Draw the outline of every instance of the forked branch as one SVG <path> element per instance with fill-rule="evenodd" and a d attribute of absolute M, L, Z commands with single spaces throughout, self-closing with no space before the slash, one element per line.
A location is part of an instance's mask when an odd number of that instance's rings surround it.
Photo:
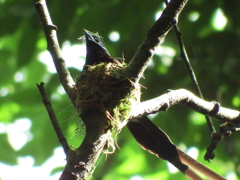
<path fill-rule="evenodd" d="M 99 155 L 102 151 L 107 142 L 109 136 L 111 135 L 107 128 L 108 124 L 104 120 L 109 120 L 100 112 L 97 113 L 82 115 L 82 119 L 84 119 L 92 121 L 97 119 L 103 124 L 96 126 L 95 123 L 93 128 L 88 125 L 84 120 L 87 130 L 86 136 L 81 146 L 74 151 L 69 149 L 67 164 L 61 178 L 64 179 L 86 179 L 93 169 L 95 163 Z M 126 74 L 129 79 L 133 79 L 137 83 L 145 70 L 150 59 L 153 56 L 155 48 L 165 37 L 173 25 L 177 23 L 178 17 L 185 4 L 187 3 L 187 0 L 172 0 L 164 11 L 159 19 L 149 31 L 146 38 L 140 47 L 132 60 L 126 69 Z M 48 49 L 52 56 L 56 68 L 61 82 L 72 103 L 75 107 L 75 95 L 74 82 L 62 58 L 56 34 L 57 27 L 53 25 L 44 0 L 35 0 L 35 6 L 44 30 L 48 45 Z M 169 93 L 162 96 L 168 95 L 171 98 L 165 103 L 161 104 L 162 101 L 157 100 L 154 105 L 147 109 L 142 108 L 148 103 L 144 102 L 139 104 L 132 113 L 133 117 L 137 117 L 169 108 L 172 105 L 179 103 L 190 106 L 192 101 L 191 96 L 181 94 L 183 92 L 179 91 L 180 94 Z M 203 105 L 192 103 L 192 106 L 196 108 L 195 110 L 204 114 L 208 113 L 217 114 L 221 112 L 217 103 L 209 107 L 202 101 Z"/>
<path fill-rule="evenodd" d="M 35 4 L 35 7 L 37 12 L 44 31 L 47 42 L 47 48 L 51 55 L 56 69 L 61 83 L 63 86 L 69 98 L 74 106 L 75 106 L 74 95 L 74 84 L 75 84 L 67 68 L 64 60 L 63 60 L 57 37 L 57 27 L 53 24 L 49 13 L 47 8 L 46 1 L 44 0 L 34 0 Z"/>

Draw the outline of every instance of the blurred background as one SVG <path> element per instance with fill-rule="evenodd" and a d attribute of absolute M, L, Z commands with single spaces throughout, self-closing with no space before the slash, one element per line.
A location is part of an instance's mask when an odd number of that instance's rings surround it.
<path fill-rule="evenodd" d="M 67 139 L 72 147 L 77 147 L 84 137 L 84 128 L 80 126 L 81 122 L 66 95 L 59 81 L 50 55 L 46 50 L 47 46 L 42 28 L 34 7 L 34 1 L 16 0 L 0 0 L 0 105 L 0 180 L 15 180 L 42 179 L 49 180 L 58 179 L 65 164 L 65 156 L 56 137 L 35 83 L 44 82 L 48 94 L 60 124 Z M 179 19 L 179 25 L 190 60 L 197 77 L 205 99 L 209 101 L 217 100 L 224 107 L 238 110 L 240 105 L 240 49 L 240 38 L 239 13 L 240 1 L 234 1 L 214 0 L 210 2 L 206 0 L 191 0 L 185 7 Z M 103 1 L 93 0 L 54 1 L 48 0 L 47 4 L 54 24 L 58 27 L 58 36 L 64 59 L 74 79 L 81 72 L 85 56 L 85 46 L 76 40 L 83 35 L 83 28 L 93 32 L 98 32 L 103 38 L 106 47 L 113 57 L 124 57 L 126 62 L 129 62 L 148 31 L 164 9 L 164 2 L 155 0 L 146 1 L 132 0 L 107 0 Z M 166 112 L 162 112 L 149 116 L 157 126 L 161 127 L 178 147 L 209 167 L 230 180 L 237 180 L 240 175 L 240 145 L 239 140 L 240 134 L 234 133 L 230 137 L 224 138 L 217 148 L 215 159 L 209 163 L 202 158 L 210 141 L 210 134 L 204 116 L 179 105 L 172 107 Z M 125 127 L 116 139 L 119 147 L 114 154 L 102 155 L 97 164 L 92 176 L 92 180 L 150 180 L 187 179 L 165 161 L 161 160 L 141 149 Z M 142 101 L 156 97 L 164 93 L 165 89 L 175 89 L 184 88 L 195 93 L 193 86 L 184 64 L 180 57 L 180 53 L 175 34 L 171 31 L 157 51 L 145 73 L 145 77 L 140 83 L 148 89 L 142 89 Z M 216 128 L 221 124 L 213 119 Z"/>

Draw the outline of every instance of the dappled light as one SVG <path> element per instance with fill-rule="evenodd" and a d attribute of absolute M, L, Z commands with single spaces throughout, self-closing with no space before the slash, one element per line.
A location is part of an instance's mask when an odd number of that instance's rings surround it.
<path fill-rule="evenodd" d="M 190 11 L 188 18 L 191 22 L 195 22 L 199 19 L 200 15 L 201 14 L 197 11 L 192 11 L 191 13 Z"/>
<path fill-rule="evenodd" d="M 11 123 L 6 125 L 6 134 L 7 132 L 9 142 L 13 148 L 17 151 L 21 149 L 27 142 L 32 140 L 33 139 L 32 134 L 30 131 L 31 125 L 31 120 L 27 118 L 22 118 L 24 119 L 19 119 L 14 122 L 13 124 Z"/>
<path fill-rule="evenodd" d="M 51 103 L 57 119 L 71 150 L 75 151 L 83 141 L 86 131 L 85 125 L 79 116 L 81 113 L 76 111 L 59 79 L 52 57 L 48 50 L 48 46 L 42 26 L 34 7 L 34 3 L 22 0 L 0 0 L 1 8 L 0 49 L 0 98 L 0 180 L 28 180 L 37 179 L 51 180 L 59 179 L 66 164 L 67 159 L 57 137 L 36 85 L 44 82 L 45 91 Z M 150 61 L 144 74 L 138 77 L 141 88 L 141 102 L 155 98 L 168 93 L 167 89 L 186 89 L 198 97 L 185 65 L 174 30 L 170 30 L 165 39 L 155 38 L 154 31 L 149 31 L 163 13 L 166 6 L 164 1 L 107 1 L 46 1 L 54 26 L 48 26 L 49 30 L 56 32 L 61 53 L 61 57 L 65 62 L 73 81 L 67 85 L 73 91 L 81 88 L 74 85 L 82 70 L 95 65 L 84 66 L 86 59 L 86 44 L 77 38 L 85 38 L 83 29 L 100 34 L 99 43 L 108 49 L 109 53 L 126 67 L 132 59 L 146 37 L 153 40 L 147 44 L 157 44 L 160 39 L 161 44 L 151 49 L 145 49 Z M 219 102 L 219 106 L 239 111 L 240 103 L 240 61 L 239 11 L 240 1 L 231 1 L 223 0 L 210 2 L 206 0 L 199 1 L 189 1 L 179 16 L 177 23 L 186 51 L 202 92 L 204 100 L 213 104 Z M 211 136 L 204 115 L 180 104 L 170 106 L 175 102 L 171 101 L 168 106 L 148 115 L 152 122 L 166 133 L 177 147 L 195 159 L 229 180 L 237 180 L 240 176 L 239 164 L 240 160 L 240 134 L 226 130 L 231 136 L 223 138 L 214 151 L 216 156 L 209 163 L 204 160 L 204 155 L 211 140 Z M 110 152 L 111 145 L 116 147 L 114 153 L 104 154 L 99 159 L 91 171 L 91 180 L 166 180 L 170 179 L 185 180 L 185 176 L 168 162 L 142 149 L 127 128 L 119 128 L 109 144 L 104 145 L 104 152 Z M 118 80 L 105 87 L 107 90 L 115 85 L 126 81 L 130 84 L 132 89 L 137 89 L 135 74 L 123 80 L 120 73 L 113 67 L 111 76 Z M 113 126 L 115 120 L 107 110 L 101 107 L 106 116 L 113 121 L 109 129 Z M 217 132 L 223 122 L 213 118 L 213 123 Z M 116 93 L 108 94 L 96 88 L 99 95 L 106 94 L 114 98 Z M 96 101 L 91 104 L 94 108 L 100 106 Z M 149 56 L 154 50 L 156 55 Z M 82 104 L 88 103 L 88 98 Z M 93 82 L 98 79 L 90 78 Z"/>
<path fill-rule="evenodd" d="M 212 24 L 213 28 L 219 31 L 222 31 L 225 27 L 227 24 L 227 19 L 222 10 L 223 9 L 218 8 L 214 13 L 212 21 Z"/>
<path fill-rule="evenodd" d="M 119 41 L 120 39 L 120 34 L 116 31 L 114 31 L 110 33 L 109 36 L 110 41 L 115 42 Z"/>
<path fill-rule="evenodd" d="M 17 72 L 14 76 L 14 80 L 19 83 L 20 82 L 24 81 L 24 72 L 19 72 L 21 71 Z"/>

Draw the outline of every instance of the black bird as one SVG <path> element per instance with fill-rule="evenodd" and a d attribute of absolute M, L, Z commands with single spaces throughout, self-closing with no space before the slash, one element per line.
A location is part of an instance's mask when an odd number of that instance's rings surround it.
<path fill-rule="evenodd" d="M 90 31 L 84 30 L 85 39 L 86 43 L 86 53 L 87 51 L 86 57 L 86 61 L 83 70 L 85 70 L 90 66 L 102 63 L 102 62 L 107 63 L 113 62 L 118 63 L 119 63 L 115 58 L 111 57 L 109 53 L 101 41 L 101 39 L 96 36 L 91 35 Z"/>
<path fill-rule="evenodd" d="M 126 125 L 133 136 L 142 148 L 146 150 L 160 158 L 166 160 L 170 162 L 186 175 L 186 176 L 192 178 L 190 179 L 198 180 L 202 179 L 190 169 L 186 164 L 195 167 L 193 168 L 197 170 L 201 173 L 212 179 L 226 179 L 211 170 L 206 167 L 195 160 L 188 156 L 180 150 L 173 144 L 168 136 L 150 120 L 145 116 L 137 118 L 136 120 L 130 121 Z M 116 58 L 111 57 L 109 53 L 101 41 L 101 39 L 96 36 L 91 35 L 90 31 L 84 30 L 85 37 L 86 43 L 86 50 L 87 50 L 85 66 L 84 66 L 83 70 L 87 70 L 88 66 L 96 65 L 103 62 L 106 63 L 116 63 L 121 64 Z M 185 159 L 183 158 L 188 159 L 185 165 L 181 159 Z M 193 165 L 190 165 L 191 160 Z"/>
<path fill-rule="evenodd" d="M 169 141 L 168 143 L 168 137 L 167 140 L 163 142 L 163 139 L 166 139 L 167 136 L 153 123 L 146 117 L 141 117 L 138 121 L 126 123 L 129 130 L 140 145 L 143 149 L 147 150 L 152 153 L 163 159 L 169 159 L 168 155 L 177 157 L 176 153 L 175 146 Z M 101 39 L 96 36 L 91 35 L 92 33 L 86 30 L 84 30 L 86 45 L 86 50 L 87 50 L 85 66 L 84 66 L 83 70 L 87 70 L 88 66 L 96 65 L 103 62 L 108 63 L 112 62 L 119 63 L 115 58 L 111 57 L 109 53 L 101 41 Z M 168 147 L 166 152 L 162 147 L 160 149 L 159 146 L 170 146 Z M 155 135 L 153 135 L 148 132 L 155 132 Z M 157 140 L 156 141 L 156 137 L 161 139 Z"/>

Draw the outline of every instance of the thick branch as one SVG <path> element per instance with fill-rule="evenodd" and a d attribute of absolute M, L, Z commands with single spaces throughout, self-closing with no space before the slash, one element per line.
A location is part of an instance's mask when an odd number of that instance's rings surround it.
<path fill-rule="evenodd" d="M 65 62 L 62 58 L 62 57 L 56 33 L 57 27 L 52 23 L 49 12 L 48 11 L 45 0 L 35 0 L 35 7 L 42 25 L 45 35 L 47 41 L 48 49 L 51 55 L 58 74 L 60 80 L 68 96 L 73 104 L 74 105 L 75 105 L 74 98 L 74 87 L 73 85 L 75 84 L 66 66 Z"/>
<path fill-rule="evenodd" d="M 100 112 L 89 112 L 91 113 L 82 114 L 81 117 L 85 124 L 86 128 L 86 135 L 80 147 L 70 153 L 67 160 L 67 164 L 60 178 L 60 180 L 84 180 L 93 173 L 94 169 L 94 165 L 102 151 L 111 136 L 111 133 L 109 129 L 109 125 L 107 117 L 102 113 Z"/>
<path fill-rule="evenodd" d="M 158 46 L 163 40 L 173 25 L 177 23 L 179 15 L 187 2 L 187 0 L 171 0 L 171 1 L 163 12 L 161 16 L 156 22 L 152 28 L 148 31 L 147 36 L 143 42 L 138 49 L 136 53 L 126 69 L 126 73 L 128 77 L 129 78 L 133 78 L 135 82 L 138 82 L 139 80 L 142 76 L 150 60 L 154 54 L 156 46 Z"/>
<path fill-rule="evenodd" d="M 201 99 L 196 96 L 190 92 L 184 89 L 179 89 L 181 90 L 173 90 L 169 91 L 163 95 L 162 95 L 157 98 L 140 103 L 133 109 L 132 113 L 132 117 L 136 117 L 143 116 L 160 111 L 164 111 L 168 109 L 170 107 L 176 104 L 180 104 L 200 113 L 217 119 L 222 122 L 230 122 L 238 124 L 240 120 L 240 112 L 235 110 L 231 110 L 226 108 L 220 107 L 219 103 L 213 102 L 208 102 Z"/>

